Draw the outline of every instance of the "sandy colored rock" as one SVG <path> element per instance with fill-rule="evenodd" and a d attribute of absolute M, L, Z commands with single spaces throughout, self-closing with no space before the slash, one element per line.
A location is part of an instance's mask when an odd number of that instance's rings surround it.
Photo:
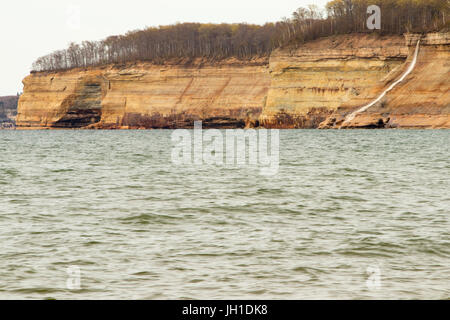
<path fill-rule="evenodd" d="M 364 104 L 370 97 L 371 90 L 381 84 L 384 78 L 393 73 L 403 64 L 408 54 L 408 49 L 405 45 L 405 39 L 401 36 L 382 37 L 377 35 L 355 34 L 353 35 L 342 35 L 321 39 L 307 43 L 294 50 L 285 49 L 274 52 L 270 59 L 270 71 L 272 79 L 265 108 L 261 117 L 261 123 L 266 127 L 289 128 L 315 128 L 339 107 L 346 104 L 357 105 Z"/>
<path fill-rule="evenodd" d="M 373 87 L 367 94 L 368 99 L 357 104 L 354 99 L 342 105 L 319 126 L 323 128 L 413 128 L 417 129 L 438 128 L 450 128 L 450 35 L 442 34 L 429 34 L 422 37 L 418 35 L 406 35 L 406 43 L 409 47 L 408 58 L 398 71 L 390 75 L 378 85 Z M 352 121 L 344 123 L 345 116 L 376 99 L 387 87 L 401 76 L 411 62 L 417 41 L 422 38 L 416 65 L 412 72 L 380 101 L 366 111 L 356 115 Z"/>
<path fill-rule="evenodd" d="M 41 128 L 117 128 L 126 129 L 149 128 L 177 128 L 192 127 L 195 120 L 203 120 L 204 127 L 243 127 L 250 123 L 257 123 L 265 100 L 270 82 L 266 59 L 241 62 L 230 59 L 218 64 L 204 63 L 200 61 L 187 65 L 154 65 L 150 63 L 138 63 L 121 66 L 110 66 L 85 70 L 71 70 L 63 72 L 30 74 L 24 81 L 25 91 L 19 102 L 19 111 L 17 119 L 17 126 L 22 129 Z"/>
<path fill-rule="evenodd" d="M 270 128 L 450 128 L 449 86 L 450 64 L 450 33 L 437 33 L 424 35 L 382 36 L 372 33 L 333 36 L 312 41 L 295 48 L 276 50 L 269 59 L 260 58 L 249 61 L 230 59 L 215 64 L 204 60 L 167 62 L 164 66 L 144 62 L 56 72 L 33 73 L 24 79 L 24 94 L 20 97 L 16 124 L 19 129 L 68 128 L 129 129 L 164 128 L 192 128 L 194 120 L 202 120 L 205 128 L 227 128 L 264 126 Z M 410 62 L 418 38 L 422 39 L 416 68 L 400 85 L 386 95 L 384 99 L 343 126 L 346 116 L 374 100 L 381 92 L 402 75 Z"/>

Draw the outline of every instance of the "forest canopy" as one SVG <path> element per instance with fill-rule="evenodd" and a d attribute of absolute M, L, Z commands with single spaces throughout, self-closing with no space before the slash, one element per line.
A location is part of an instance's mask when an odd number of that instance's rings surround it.
<path fill-rule="evenodd" d="M 306 41 L 326 36 L 356 32 L 374 32 L 367 29 L 366 24 L 368 6 L 376 4 L 381 8 L 381 30 L 374 31 L 386 34 L 402 34 L 406 32 L 426 32 L 448 30 L 449 26 L 448 20 L 450 0 L 331 0 L 323 10 L 314 5 L 298 9 L 288 18 L 284 18 L 279 22 L 262 25 L 240 24 L 215 24 L 183 23 L 166 26 L 153 27 L 129 32 L 124 35 L 112 36 L 100 41 L 84 41 L 80 44 L 72 43 L 64 50 L 59 50 L 38 59 L 33 63 L 32 71 L 55 71 L 83 67 L 97 66 L 134 61 L 150 61 L 154 63 L 162 63 L 173 58 L 206 58 L 213 61 L 233 57 L 244 60 L 256 57 L 268 56 L 274 49 L 289 45 L 297 46 Z"/>

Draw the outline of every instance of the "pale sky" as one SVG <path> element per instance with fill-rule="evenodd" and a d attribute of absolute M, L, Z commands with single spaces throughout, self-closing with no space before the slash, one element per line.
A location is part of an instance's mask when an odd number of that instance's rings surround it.
<path fill-rule="evenodd" d="M 99 40 L 111 35 L 124 33 L 128 31 L 153 26 L 172 24 L 178 22 L 228 23 L 241 22 L 260 24 L 277 21 L 284 17 L 289 17 L 298 7 L 315 4 L 322 8 L 329 0 L 167 0 L 57 0 L 14 0 L 2 0 L 0 7 L 0 33 L 1 37 L 0 62 L 0 96 L 13 95 L 22 90 L 22 79 L 29 74 L 33 61 L 39 57 L 58 49 L 65 49 L 70 42 L 80 42 L 84 40 Z"/>

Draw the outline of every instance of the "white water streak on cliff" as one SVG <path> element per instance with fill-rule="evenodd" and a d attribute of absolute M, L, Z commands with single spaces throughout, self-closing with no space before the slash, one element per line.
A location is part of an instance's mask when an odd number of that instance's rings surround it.
<path fill-rule="evenodd" d="M 396 81 L 392 84 L 385 90 L 383 92 L 379 97 L 367 105 L 364 106 L 357 110 L 352 113 L 345 119 L 344 124 L 349 122 L 353 120 L 357 114 L 364 112 L 377 103 L 389 92 L 400 83 L 412 72 L 416 65 L 419 51 L 420 44 L 420 40 L 418 40 L 415 51 L 413 59 L 410 65 L 404 74 Z"/>

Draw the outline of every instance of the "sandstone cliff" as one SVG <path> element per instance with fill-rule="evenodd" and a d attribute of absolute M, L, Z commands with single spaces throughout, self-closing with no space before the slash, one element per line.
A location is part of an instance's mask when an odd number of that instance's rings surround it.
<path fill-rule="evenodd" d="M 138 63 L 121 66 L 111 66 L 86 70 L 71 70 L 63 72 L 30 74 L 24 81 L 25 93 L 20 99 L 17 126 L 23 129 L 44 128 L 170 128 L 193 127 L 193 120 L 204 120 L 204 127 L 243 127 L 257 122 L 270 84 L 266 59 L 241 62 L 230 59 L 217 64 L 199 61 L 185 65 L 181 64 L 155 65 L 148 63 Z"/>
<path fill-rule="evenodd" d="M 309 42 L 295 49 L 291 48 L 275 51 L 269 60 L 262 58 L 249 61 L 226 60 L 215 64 L 200 60 L 186 64 L 178 62 L 157 65 L 141 62 L 132 64 L 108 66 L 84 70 L 76 69 L 62 72 L 44 73 L 33 73 L 24 80 L 24 94 L 20 97 L 17 125 L 20 129 L 50 128 L 191 128 L 194 120 L 203 120 L 204 126 L 225 128 L 263 125 L 272 128 L 340 128 L 346 116 L 371 101 L 402 74 L 408 65 L 418 36 L 379 36 L 375 34 L 354 34 L 336 36 Z M 450 58 L 448 34 L 429 34 L 423 38 L 416 69 L 378 104 L 357 116 L 344 126 L 350 128 L 398 127 L 413 128 L 450 128 L 449 91 L 449 64 Z"/>
<path fill-rule="evenodd" d="M 286 49 L 275 51 L 270 59 L 271 84 L 268 94 L 267 103 L 261 116 L 261 121 L 264 126 L 283 128 L 315 128 L 340 106 L 350 103 L 356 105 L 363 104 L 370 96 L 370 91 L 391 73 L 395 73 L 404 62 L 408 54 L 408 49 L 402 36 L 382 37 L 375 35 L 354 34 L 356 35 L 342 35 L 321 39 L 307 43 L 299 48 L 290 50 Z"/>
<path fill-rule="evenodd" d="M 323 128 L 450 128 L 450 34 L 446 33 L 421 35 L 406 35 L 406 45 L 409 51 L 407 61 L 395 72 L 380 80 L 367 91 L 363 100 L 351 99 L 343 104 L 319 126 Z M 418 50 L 417 63 L 408 76 L 384 96 L 381 100 L 365 111 L 357 114 L 351 121 L 347 121 L 349 115 L 362 106 L 375 100 L 387 88 L 400 77 L 410 65 L 418 39 L 420 43 Z"/>

